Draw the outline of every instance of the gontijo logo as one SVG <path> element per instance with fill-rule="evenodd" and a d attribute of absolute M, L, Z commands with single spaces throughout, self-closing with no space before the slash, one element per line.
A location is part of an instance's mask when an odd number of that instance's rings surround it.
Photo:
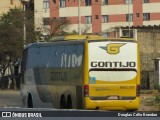
<path fill-rule="evenodd" d="M 124 43 L 109 43 L 111 44 L 107 44 L 106 47 L 99 47 L 107 51 L 107 53 L 112 54 L 118 54 L 120 51 L 120 47 L 126 44 Z"/>

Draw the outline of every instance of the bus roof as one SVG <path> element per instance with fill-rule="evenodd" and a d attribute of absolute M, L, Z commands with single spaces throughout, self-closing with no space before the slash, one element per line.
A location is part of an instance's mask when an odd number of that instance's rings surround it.
<path fill-rule="evenodd" d="M 118 40 L 123 41 L 124 40 L 125 42 L 125 40 L 129 41 L 127 40 L 132 41 L 137 41 L 135 39 L 131 38 L 126 38 L 128 37 L 122 38 L 107 38 L 97 35 L 66 35 L 68 36 L 64 36 L 52 37 L 50 40 L 50 42 L 67 41 L 72 40 L 108 40 L 113 41 L 111 40 L 116 41 Z"/>
<path fill-rule="evenodd" d="M 127 37 L 123 38 L 107 38 L 97 35 L 66 35 L 68 36 L 64 36 L 52 37 L 49 42 L 39 42 L 31 43 L 24 47 L 24 49 L 31 47 L 37 47 L 44 46 L 44 44 L 51 44 L 51 42 L 54 43 L 52 42 L 56 42 L 71 41 L 100 41 L 98 40 L 102 41 L 100 40 L 115 41 L 125 41 L 136 42 L 136 40 L 131 38 L 125 38 Z"/>

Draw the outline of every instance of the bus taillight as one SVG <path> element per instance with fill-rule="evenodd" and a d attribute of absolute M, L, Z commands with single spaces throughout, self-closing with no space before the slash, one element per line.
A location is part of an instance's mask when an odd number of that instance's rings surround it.
<path fill-rule="evenodd" d="M 85 85 L 84 88 L 84 96 L 87 96 L 85 97 L 89 96 L 89 85 Z"/>
<path fill-rule="evenodd" d="M 141 96 L 140 95 L 140 85 L 137 85 L 136 94 L 137 97 Z"/>

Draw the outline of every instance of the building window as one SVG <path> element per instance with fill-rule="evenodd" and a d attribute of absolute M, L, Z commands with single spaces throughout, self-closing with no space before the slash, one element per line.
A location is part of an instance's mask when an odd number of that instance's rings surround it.
<path fill-rule="evenodd" d="M 150 13 L 143 13 L 143 20 L 146 21 L 150 20 Z"/>
<path fill-rule="evenodd" d="M 95 2 L 98 2 L 98 0 L 95 0 Z"/>
<path fill-rule="evenodd" d="M 91 0 L 85 0 L 85 5 L 87 6 L 91 6 Z"/>
<path fill-rule="evenodd" d="M 132 22 L 133 20 L 133 14 L 126 14 L 126 21 L 128 22 Z"/>
<path fill-rule="evenodd" d="M 131 29 L 123 29 L 122 32 L 122 36 L 124 36 L 134 38 L 134 31 Z"/>
<path fill-rule="evenodd" d="M 50 25 L 50 18 L 43 18 L 43 24 L 46 25 Z"/>
<path fill-rule="evenodd" d="M 49 9 L 49 0 L 43 0 L 43 9 Z"/>
<path fill-rule="evenodd" d="M 149 3 L 149 0 L 143 0 L 143 3 Z"/>
<path fill-rule="evenodd" d="M 102 23 L 107 23 L 108 21 L 108 15 L 102 15 Z"/>
<path fill-rule="evenodd" d="M 159 69 L 159 61 L 157 60 L 155 60 L 155 65 L 154 63 L 155 67 L 155 71 L 158 71 Z"/>
<path fill-rule="evenodd" d="M 60 0 L 60 7 L 63 7 L 61 8 L 66 7 L 66 0 Z"/>
<path fill-rule="evenodd" d="M 128 4 L 133 4 L 133 0 L 125 0 L 125 3 Z"/>
<path fill-rule="evenodd" d="M 102 0 L 102 5 L 108 5 L 108 0 Z"/>
<path fill-rule="evenodd" d="M 136 16 L 139 17 L 140 17 L 140 13 L 136 13 Z"/>
<path fill-rule="evenodd" d="M 91 24 L 92 22 L 92 16 L 85 16 L 85 23 L 87 24 Z"/>
<path fill-rule="evenodd" d="M 99 18 L 98 15 L 95 15 L 95 19 L 98 19 Z"/>
<path fill-rule="evenodd" d="M 53 0 L 53 3 L 56 4 L 56 0 Z"/>
<path fill-rule="evenodd" d="M 68 19 L 65 17 L 60 17 L 60 20 L 62 23 L 66 21 Z"/>

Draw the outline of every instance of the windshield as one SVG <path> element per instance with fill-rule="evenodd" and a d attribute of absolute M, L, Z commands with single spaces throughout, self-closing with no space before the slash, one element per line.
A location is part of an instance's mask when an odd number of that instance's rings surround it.
<path fill-rule="evenodd" d="M 103 41 L 99 42 L 90 42 L 89 45 L 89 75 L 90 83 L 93 83 L 97 81 L 95 80 L 106 81 L 125 81 L 133 79 L 137 74 L 137 43 L 131 42 L 116 42 L 106 41 Z"/>

